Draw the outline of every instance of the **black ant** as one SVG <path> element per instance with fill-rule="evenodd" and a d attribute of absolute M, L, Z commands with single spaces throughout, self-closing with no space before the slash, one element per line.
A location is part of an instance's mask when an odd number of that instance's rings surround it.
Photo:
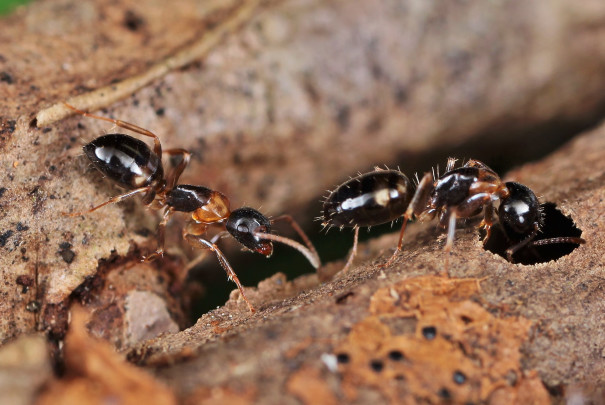
<path fill-rule="evenodd" d="M 296 249 L 303 254 L 316 269 L 320 266 L 320 260 L 314 247 L 308 238 L 291 216 L 284 215 L 270 220 L 254 208 L 244 207 L 231 211 L 228 198 L 220 192 L 201 186 L 177 184 L 179 178 L 190 160 L 190 153 L 183 149 L 171 149 L 163 151 L 158 137 L 150 131 L 123 121 L 94 115 L 65 104 L 69 108 L 81 115 L 110 122 L 120 127 L 154 139 L 154 147 L 152 151 L 144 142 L 125 134 L 108 134 L 97 138 L 83 147 L 85 154 L 97 169 L 128 191 L 86 211 L 63 214 L 72 217 L 90 213 L 106 205 L 119 202 L 138 194 L 143 194 L 143 204 L 162 211 L 162 219 L 158 226 L 158 246 L 156 251 L 141 260 L 151 260 L 163 256 L 165 227 L 171 215 L 175 212 L 191 213 L 191 217 L 183 230 L 183 237 L 192 246 L 213 251 L 230 279 L 235 282 L 243 298 L 252 312 L 256 311 L 245 295 L 244 290 L 237 276 L 216 243 L 222 235 L 230 235 L 246 248 L 269 257 L 273 251 L 272 241 L 283 243 Z M 303 240 L 307 247 L 293 240 L 271 233 L 272 224 L 280 220 L 286 220 Z M 162 161 L 162 154 L 183 156 L 180 162 L 169 176 L 165 176 Z M 209 241 L 203 237 L 211 226 L 217 226 L 223 229 Z"/>
<path fill-rule="evenodd" d="M 407 222 L 414 217 L 422 221 L 438 217 L 440 226 L 448 229 L 445 247 L 446 258 L 445 268 L 447 272 L 449 253 L 453 246 L 457 218 L 468 218 L 483 213 L 483 219 L 480 224 L 485 230 L 484 245 L 489 238 L 495 212 L 494 203 L 500 202 L 497 212 L 500 224 L 512 245 L 506 251 L 508 260 L 512 262 L 512 255 L 523 247 L 561 243 L 584 244 L 584 239 L 577 237 L 559 237 L 535 240 L 543 221 L 539 202 L 535 194 L 528 187 L 516 182 L 503 182 L 493 170 L 479 160 L 470 160 L 460 168 L 453 168 L 457 159 L 449 158 L 443 175 L 426 173 L 419 182 L 415 191 L 409 179 L 401 171 L 379 169 L 350 179 L 333 190 L 323 203 L 323 226 L 351 227 L 355 230 L 353 250 L 343 270 L 350 266 L 356 253 L 359 227 L 378 225 L 404 217 L 396 250 L 383 267 L 388 266 L 402 249 L 403 238 Z"/>

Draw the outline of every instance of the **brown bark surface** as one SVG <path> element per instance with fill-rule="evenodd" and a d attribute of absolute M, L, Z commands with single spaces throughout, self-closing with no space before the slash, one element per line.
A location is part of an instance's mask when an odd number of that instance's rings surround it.
<path fill-rule="evenodd" d="M 4 281 L 0 287 L 0 340 L 4 342 L 25 332 L 46 331 L 55 341 L 64 338 L 71 302 L 80 301 L 93 313 L 89 330 L 125 350 L 148 338 L 184 325 L 183 264 L 190 250 L 179 251 L 179 227 L 173 227 L 173 257 L 150 265 L 137 263 L 141 254 L 155 247 L 154 232 L 157 221 L 137 200 L 78 218 L 62 217 L 61 212 L 81 211 L 119 193 L 78 155 L 81 145 L 112 128 L 104 122 L 81 117 L 67 118 L 62 102 L 135 123 L 158 134 L 166 148 L 184 147 L 195 155 L 182 181 L 207 185 L 228 195 L 234 206 L 261 206 L 266 214 L 293 213 L 304 222 L 309 203 L 348 176 L 377 164 L 419 161 L 437 149 L 443 150 L 473 141 L 484 155 L 498 153 L 498 145 L 541 127 L 553 128 L 562 123 L 587 124 L 602 112 L 605 99 L 605 6 L 599 2 L 474 2 L 435 4 L 419 1 L 352 2 L 340 0 L 259 0 L 155 2 L 46 0 L 36 3 L 1 21 L 0 38 L 0 276 Z M 377 289 L 397 284 L 408 276 L 437 273 L 443 261 L 431 225 L 412 227 L 405 251 L 394 268 L 381 271 L 367 262 L 319 287 L 315 275 L 289 283 L 276 275 L 250 294 L 261 313 L 251 317 L 235 296 L 223 309 L 204 316 L 193 328 L 131 350 L 130 357 L 150 366 L 188 355 L 195 359 L 157 372 L 181 396 L 243 398 L 252 401 L 303 398 L 305 380 L 336 400 L 393 395 L 387 388 L 374 386 L 358 394 L 338 386 L 342 374 L 330 372 L 317 360 L 348 340 L 349 329 L 373 316 L 368 302 Z M 539 164 L 523 168 L 513 175 L 573 217 L 588 243 L 559 261 L 532 267 L 511 264 L 481 249 L 475 231 L 461 232 L 451 263 L 450 276 L 482 278 L 480 290 L 455 302 L 478 299 L 483 309 L 500 308 L 491 324 L 508 314 L 532 323 L 527 336 L 517 336 L 523 355 L 515 370 L 517 399 L 532 392 L 536 380 L 525 372 L 533 369 L 550 387 L 582 381 L 603 383 L 602 252 L 603 132 L 601 128 Z M 521 138 L 517 148 L 547 147 L 551 132 L 539 137 Z M 393 236 L 371 243 L 372 249 L 393 247 Z M 433 160 L 411 170 L 428 170 Z"/>
<path fill-rule="evenodd" d="M 364 257 L 345 274 L 337 273 L 332 281 L 321 284 L 315 276 L 307 276 L 290 283 L 278 275 L 260 284 L 257 292 L 248 293 L 261 310 L 252 317 L 235 291 L 226 307 L 204 315 L 191 329 L 146 343 L 129 355 L 141 365 L 157 367 L 157 375 L 184 396 L 194 395 L 201 386 L 222 392 L 235 392 L 255 403 L 310 403 L 297 381 L 320 385 L 326 396 L 313 403 L 351 402 L 370 403 L 378 397 L 384 400 L 439 401 L 440 390 L 445 387 L 457 402 L 488 400 L 492 403 L 549 403 L 540 380 L 550 388 L 565 387 L 565 393 L 577 392 L 588 399 L 603 400 L 601 388 L 605 381 L 603 292 L 605 221 L 601 213 L 605 196 L 605 126 L 581 137 L 543 161 L 525 166 L 507 177 L 525 183 L 575 221 L 587 243 L 558 260 L 529 266 L 511 263 L 483 248 L 476 228 L 472 224 L 458 231 L 450 262 L 449 277 L 421 278 L 441 273 L 444 267 L 443 234 L 432 224 L 410 226 L 403 252 L 391 267 L 381 268 L 396 243 L 396 233 L 369 242 L 360 249 Z M 438 345 L 423 339 L 423 328 L 433 326 L 444 340 Z M 405 355 L 404 370 L 388 354 L 395 349 Z M 462 385 L 452 383 L 453 372 L 463 371 L 468 380 Z M 349 363 L 337 364 L 335 355 L 348 353 Z M 383 361 L 383 370 L 373 370 L 371 361 Z M 333 263 L 321 269 L 328 273 L 341 265 Z"/>

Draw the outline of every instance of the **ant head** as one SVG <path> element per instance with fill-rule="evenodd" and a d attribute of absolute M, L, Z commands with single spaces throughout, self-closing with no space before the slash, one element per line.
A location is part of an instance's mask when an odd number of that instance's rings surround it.
<path fill-rule="evenodd" d="M 506 182 L 505 185 L 509 192 L 509 196 L 502 200 L 498 210 L 499 219 L 507 234 L 513 233 L 522 236 L 529 234 L 541 224 L 541 217 L 539 201 L 533 191 L 526 186 L 516 182 Z"/>
<path fill-rule="evenodd" d="M 243 207 L 232 211 L 226 223 L 226 229 L 236 240 L 247 248 L 264 255 L 268 257 L 273 253 L 273 246 L 271 241 L 266 239 L 262 239 L 255 234 L 256 232 L 267 233 L 271 233 L 271 224 L 269 219 L 256 210 L 248 207 Z"/>

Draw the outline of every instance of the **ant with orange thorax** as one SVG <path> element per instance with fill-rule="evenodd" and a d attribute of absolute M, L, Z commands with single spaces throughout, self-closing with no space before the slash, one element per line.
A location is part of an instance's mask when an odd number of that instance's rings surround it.
<path fill-rule="evenodd" d="M 164 252 L 165 227 L 171 215 L 178 211 L 192 215 L 183 229 L 183 238 L 194 247 L 214 252 L 219 262 L 231 280 L 235 282 L 250 311 L 255 312 L 254 308 L 247 298 L 242 285 L 226 258 L 215 244 L 222 235 L 230 235 L 247 249 L 270 257 L 273 251 L 273 242 L 278 242 L 296 249 L 305 256 L 316 270 L 320 265 L 320 260 L 316 250 L 304 232 L 291 216 L 285 215 L 270 219 L 253 208 L 245 207 L 231 211 L 229 200 L 224 194 L 206 187 L 176 183 L 188 164 L 191 156 L 189 152 L 183 149 L 175 149 L 163 150 L 158 136 L 147 130 L 133 124 L 115 119 L 94 115 L 66 104 L 64 105 L 80 115 L 110 122 L 117 126 L 154 139 L 153 150 L 144 142 L 128 135 L 117 133 L 100 136 L 83 147 L 84 152 L 95 167 L 114 182 L 128 191 L 90 209 L 82 212 L 63 214 L 72 217 L 90 213 L 106 205 L 119 202 L 136 195 L 142 195 L 143 204 L 162 212 L 162 218 L 158 226 L 158 246 L 155 252 L 142 260 L 152 260 L 163 256 Z M 305 246 L 291 239 L 271 233 L 273 223 L 280 220 L 288 222 L 304 242 Z M 165 175 L 162 160 L 163 155 L 181 156 L 181 160 L 169 175 Z M 204 238 L 210 227 L 218 227 L 221 231 L 210 240 Z"/>

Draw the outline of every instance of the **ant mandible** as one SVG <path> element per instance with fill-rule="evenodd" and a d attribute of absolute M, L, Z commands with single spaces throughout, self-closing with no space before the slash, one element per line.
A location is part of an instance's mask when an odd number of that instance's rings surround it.
<path fill-rule="evenodd" d="M 254 308 L 247 298 L 242 285 L 226 258 L 216 245 L 217 240 L 224 235 L 230 235 L 247 249 L 270 257 L 273 251 L 273 241 L 285 244 L 296 249 L 303 254 L 316 270 L 320 265 L 320 260 L 316 250 L 304 232 L 291 216 L 285 215 L 270 219 L 253 208 L 244 207 L 231 211 L 229 201 L 226 196 L 219 192 L 205 187 L 176 183 L 190 160 L 190 153 L 183 149 L 171 149 L 162 151 L 161 143 L 158 136 L 147 130 L 133 124 L 119 120 L 90 114 L 65 103 L 66 106 L 80 115 L 110 122 L 119 127 L 153 138 L 154 146 L 153 151 L 142 141 L 124 134 L 108 134 L 97 138 L 83 147 L 85 154 L 97 169 L 119 185 L 128 191 L 86 211 L 74 213 L 63 213 L 67 216 L 74 217 L 90 213 L 106 205 L 119 202 L 138 194 L 143 194 L 143 203 L 153 208 L 162 210 L 162 218 L 158 226 L 158 246 L 155 252 L 141 259 L 149 261 L 163 256 L 164 251 L 165 227 L 171 215 L 176 212 L 190 213 L 191 217 L 183 229 L 183 238 L 191 245 L 197 248 L 213 251 L 230 279 L 235 282 L 250 311 L 255 312 Z M 272 224 L 280 220 L 288 222 L 305 243 L 306 247 L 291 239 L 271 233 Z M 162 154 L 181 155 L 181 160 L 170 175 L 165 176 L 162 161 Z M 204 236 L 212 225 L 223 229 L 210 240 L 206 240 Z"/>
<path fill-rule="evenodd" d="M 456 159 L 449 157 L 444 175 L 428 172 L 420 180 L 415 191 L 409 179 L 401 171 L 380 169 L 353 177 L 337 187 L 328 195 L 323 204 L 323 227 L 352 227 L 354 231 L 354 242 L 352 251 L 343 269 L 349 269 L 356 254 L 359 228 L 383 224 L 404 217 L 396 250 L 383 267 L 388 266 L 402 249 L 403 238 L 407 222 L 414 217 L 422 221 L 438 217 L 440 226 L 448 229 L 445 247 L 445 272 L 448 268 L 449 254 L 453 246 L 457 218 L 468 218 L 483 213 L 483 219 L 480 224 L 486 232 L 483 244 L 489 239 L 495 211 L 494 204 L 500 202 L 497 213 L 501 225 L 508 239 L 514 243 L 507 251 L 507 259 L 512 262 L 512 255 L 525 246 L 531 246 L 561 243 L 584 244 L 584 239 L 577 237 L 560 237 L 535 240 L 543 221 L 537 196 L 528 187 L 516 182 L 503 182 L 493 170 L 479 160 L 470 160 L 460 168 L 454 168 Z"/>

